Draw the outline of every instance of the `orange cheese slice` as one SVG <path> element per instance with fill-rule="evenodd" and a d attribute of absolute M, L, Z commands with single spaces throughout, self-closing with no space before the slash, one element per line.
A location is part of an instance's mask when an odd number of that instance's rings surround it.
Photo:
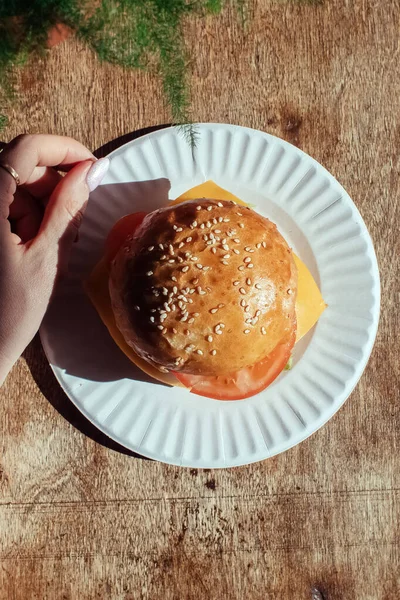
<path fill-rule="evenodd" d="M 121 333 L 116 325 L 110 299 L 108 286 L 109 270 L 107 262 L 103 257 L 95 267 L 90 275 L 85 287 L 87 293 L 102 320 L 115 342 L 131 361 L 151 377 L 165 384 L 184 387 L 173 375 L 162 373 L 138 356 L 134 351 L 125 341 Z M 316 323 L 326 306 L 317 285 L 310 272 L 302 261 L 294 253 L 294 258 L 298 272 L 298 284 L 296 304 L 297 328 L 296 342 L 300 340 Z M 204 183 L 192 188 L 170 203 L 171 205 L 198 198 L 205 198 L 225 200 L 232 200 L 241 205 L 247 205 L 242 201 L 210 180 Z"/>

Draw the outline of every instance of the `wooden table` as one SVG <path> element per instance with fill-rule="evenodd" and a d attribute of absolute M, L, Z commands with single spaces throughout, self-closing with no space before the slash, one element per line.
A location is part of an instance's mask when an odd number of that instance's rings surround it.
<path fill-rule="evenodd" d="M 399 598 L 400 446 L 399 351 L 398 289 L 400 162 L 399 100 L 400 96 L 399 1 L 339 0 L 318 5 L 263 1 L 257 2 L 246 34 L 233 14 L 187 23 L 187 44 L 193 47 L 193 116 L 197 120 L 235 123 L 267 131 L 293 142 L 326 166 L 342 183 L 356 203 L 372 235 L 378 256 L 382 281 L 382 315 L 374 352 L 360 383 L 339 413 L 319 432 L 287 453 L 253 466 L 219 471 L 185 470 L 130 456 L 93 429 L 72 407 L 50 373 L 38 339 L 34 340 L 1 389 L 0 515 L 1 547 L 0 598 L 8 600 L 164 599 L 305 600 L 386 600 Z M 93 149 L 133 130 L 170 121 L 157 77 L 100 64 L 91 53 L 72 39 L 52 50 L 39 68 L 27 67 L 19 78 L 20 93 L 4 136 L 7 140 L 21 132 L 49 132 L 74 136 Z"/>

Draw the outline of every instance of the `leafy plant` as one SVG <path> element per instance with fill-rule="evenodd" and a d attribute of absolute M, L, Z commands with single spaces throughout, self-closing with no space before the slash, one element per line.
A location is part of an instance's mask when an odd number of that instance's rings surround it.
<path fill-rule="evenodd" d="M 183 20 L 190 14 L 204 15 L 220 13 L 228 1 L 235 4 L 244 24 L 246 19 L 246 0 L 10 0 L 0 0 L 0 112 L 6 112 L 7 103 L 13 95 L 15 67 L 25 64 L 28 58 L 46 52 L 49 30 L 57 24 L 62 24 L 72 29 L 77 37 L 87 43 L 97 54 L 101 60 L 131 68 L 145 69 L 158 72 L 161 78 L 165 96 L 171 110 L 172 120 L 178 124 L 190 123 L 189 85 L 187 68 L 188 58 L 183 37 Z M 184 129 L 193 147 L 195 140 L 195 131 L 190 127 Z M 0 128 L 6 123 L 6 117 L 0 114 Z"/>

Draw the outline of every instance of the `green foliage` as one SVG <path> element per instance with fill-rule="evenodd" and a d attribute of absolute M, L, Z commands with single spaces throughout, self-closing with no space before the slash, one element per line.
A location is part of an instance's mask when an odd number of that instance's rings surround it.
<path fill-rule="evenodd" d="M 76 35 L 93 49 L 101 60 L 129 68 L 147 69 L 160 75 L 166 100 L 170 106 L 173 121 L 177 124 L 190 124 L 190 103 L 187 65 L 189 60 L 183 38 L 183 23 L 185 18 L 191 14 L 203 15 L 220 13 L 228 2 L 235 6 L 244 24 L 246 19 L 246 0 L 102 0 L 98 3 L 91 0 L 0 0 L 0 110 L 4 110 L 13 93 L 15 68 L 23 64 L 32 54 L 45 52 L 49 29 L 56 24 L 62 23 L 73 29 Z M 192 146 L 195 142 L 195 130 L 190 126 L 183 130 Z M 4 124 L 4 120 L 0 119 L 0 129 Z M 296 0 L 301 1 L 319 1 L 315 0 Z"/>

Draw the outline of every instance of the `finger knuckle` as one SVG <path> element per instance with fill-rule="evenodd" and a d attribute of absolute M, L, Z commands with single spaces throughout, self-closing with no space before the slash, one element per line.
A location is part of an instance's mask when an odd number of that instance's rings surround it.
<path fill-rule="evenodd" d="M 66 210 L 68 214 L 70 227 L 78 231 L 82 223 L 83 218 L 84 214 L 84 210 L 82 208 L 74 211 L 73 212 L 70 208 L 66 207 Z"/>

